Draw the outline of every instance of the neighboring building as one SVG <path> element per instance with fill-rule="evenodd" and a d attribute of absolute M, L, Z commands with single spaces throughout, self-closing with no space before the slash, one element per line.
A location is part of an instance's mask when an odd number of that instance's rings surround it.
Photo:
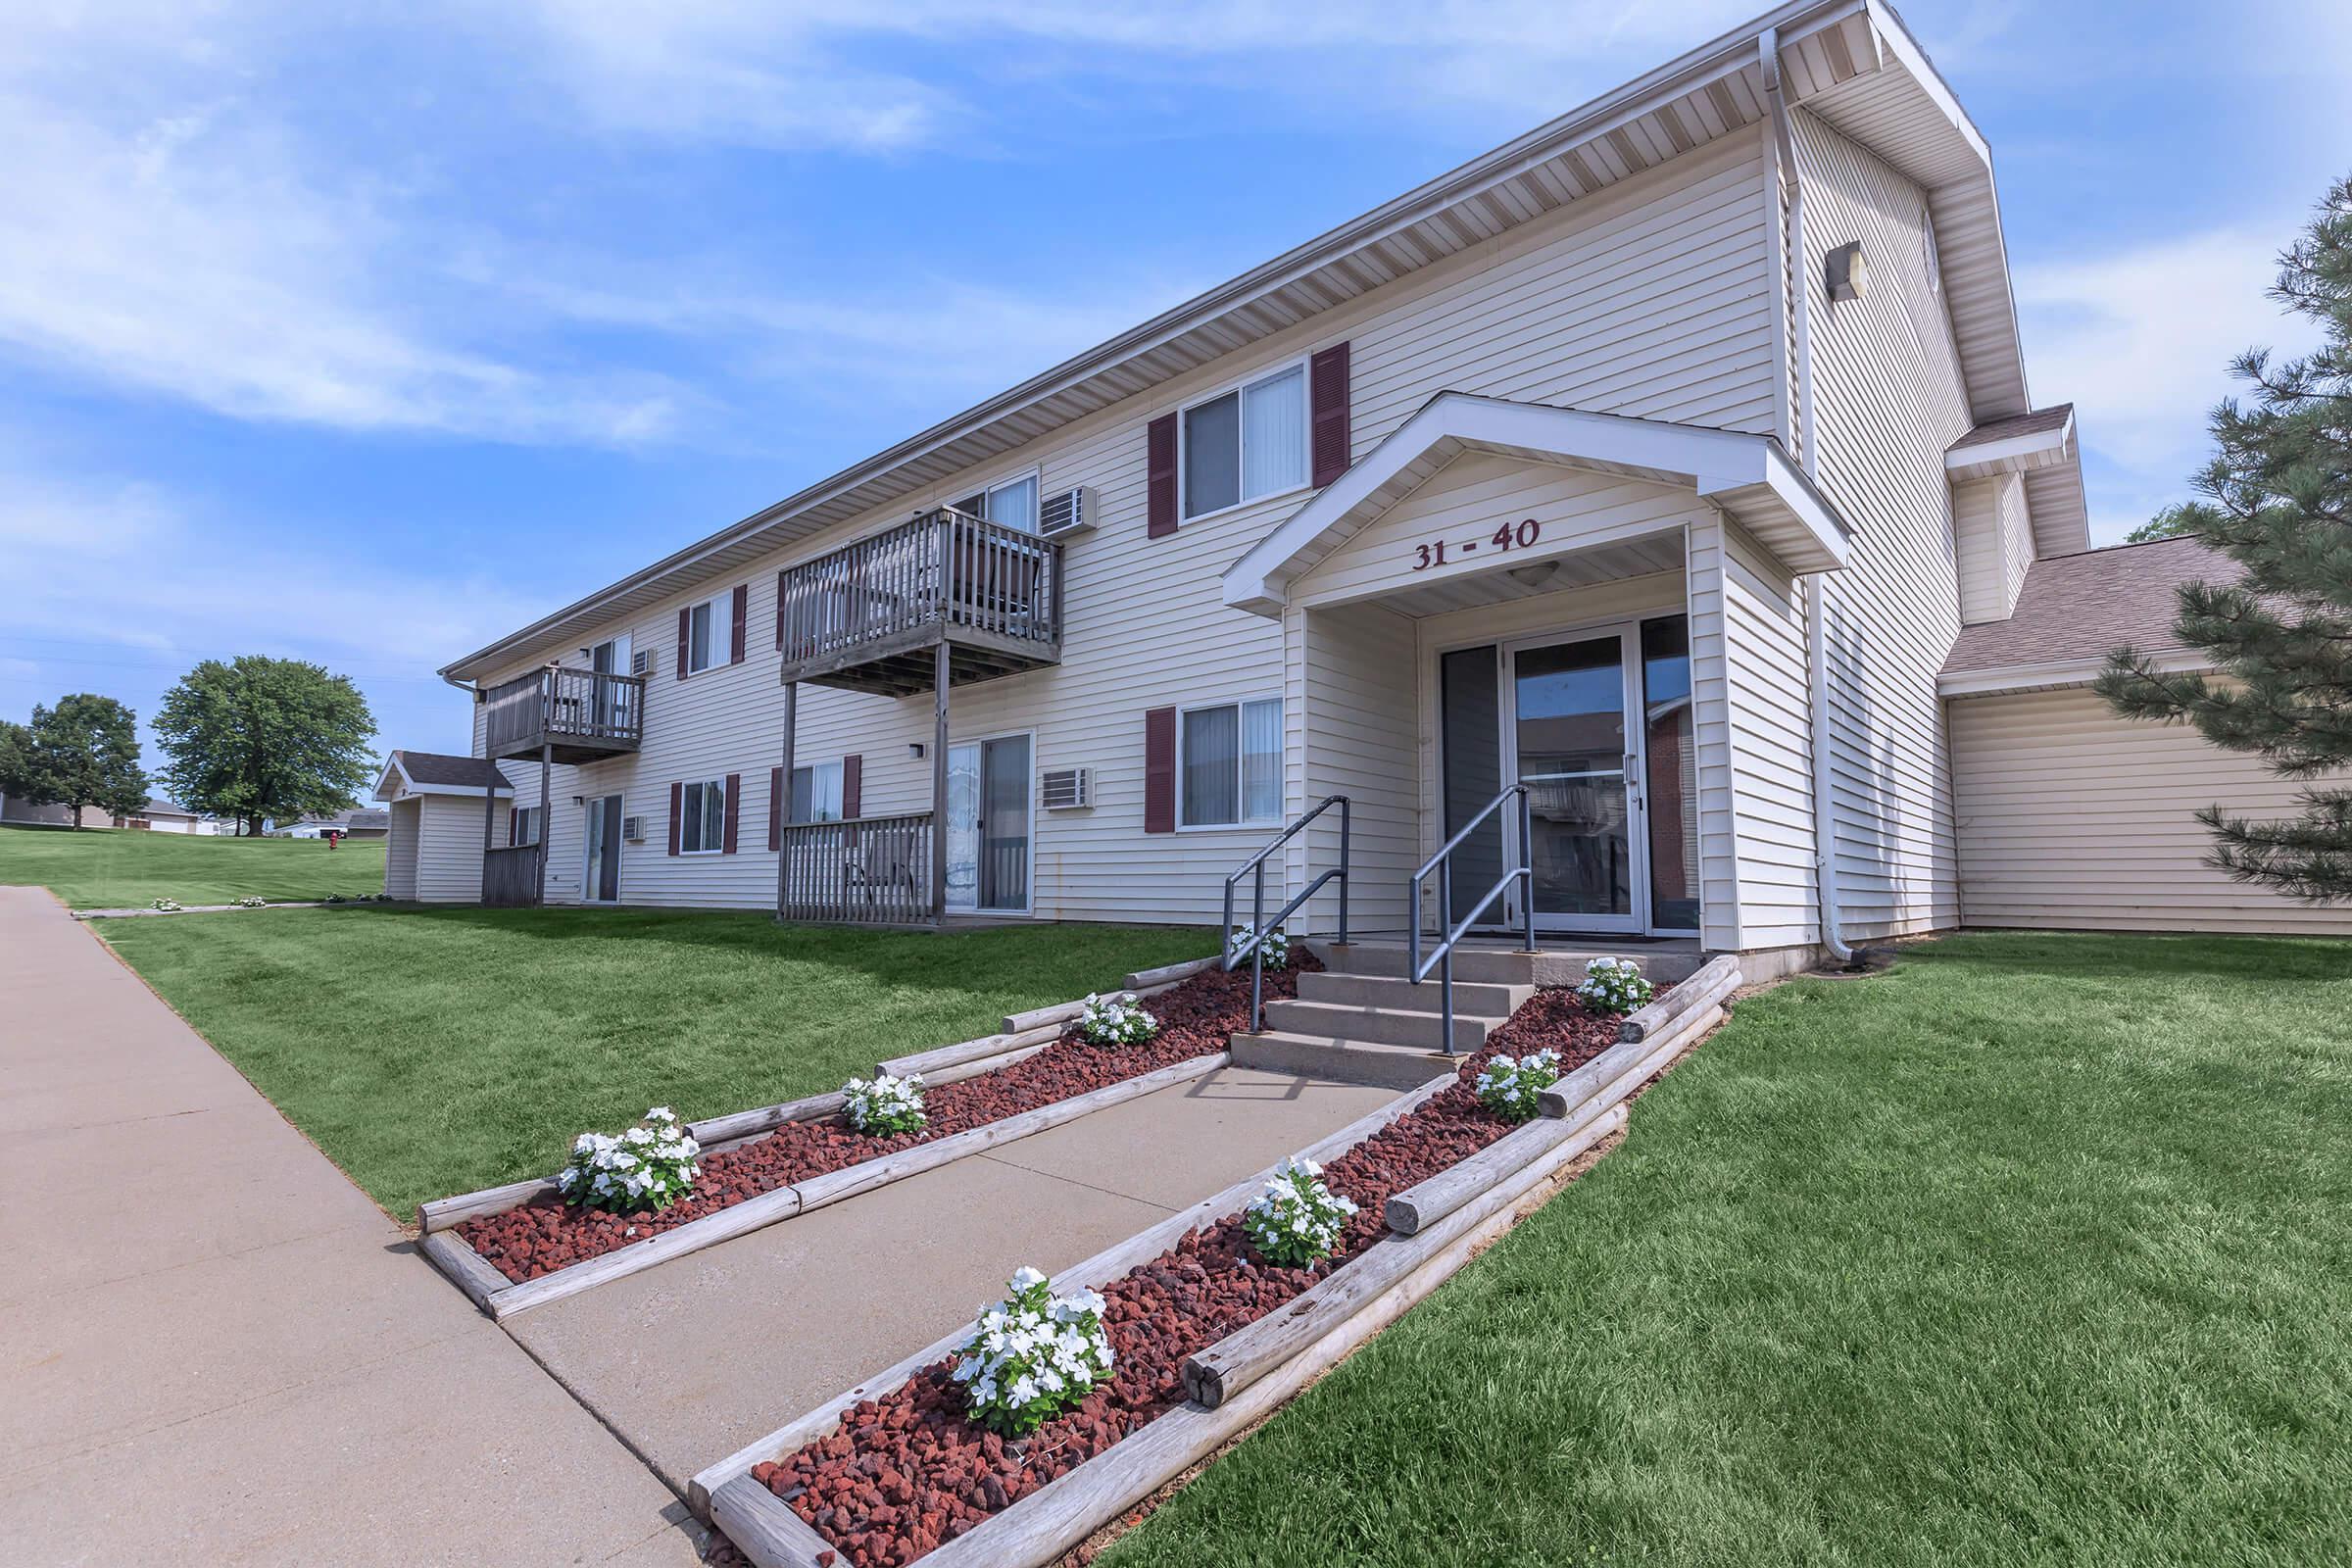
<path fill-rule="evenodd" d="M 161 832 L 211 836 L 219 831 L 216 820 L 162 799 L 150 797 L 139 813 L 133 816 L 114 816 L 109 825 L 119 828 L 139 829 Z"/>
<path fill-rule="evenodd" d="M 2219 901 L 2188 808 L 2209 796 L 2259 808 L 2280 792 L 2250 760 L 2126 724 L 2082 691 L 2103 638 L 2162 627 L 2171 576 L 2130 568 L 2132 552 L 2089 552 L 2074 414 L 2029 397 L 1986 144 L 1892 12 L 1865 0 L 1792 4 L 985 403 L 458 661 L 442 673 L 475 689 L 474 752 L 504 760 L 519 807 L 501 819 L 487 761 L 436 796 L 411 766 L 393 801 L 393 872 L 461 896 L 491 866 L 491 899 L 778 908 L 789 917 L 906 920 L 979 911 L 1040 918 L 1212 923 L 1226 875 L 1327 795 L 1348 797 L 1355 931 L 1402 930 L 1413 870 L 1510 784 L 1524 783 L 1536 921 L 1547 932 L 1692 937 L 1753 957 L 1750 974 L 1806 960 L 1824 936 L 1825 908 L 1851 941 L 1964 922 L 2347 929 L 2352 913 L 2316 914 L 2243 888 Z M 1521 853 L 1518 827 L 1489 819 L 1451 859 L 1458 911 Z M 1298 889 L 1337 863 L 1336 812 L 1286 843 L 1273 880 Z M 2095 594 L 2118 619 L 2056 615 L 2078 634 L 2044 645 L 2044 603 Z M 446 864 L 438 887 L 404 866 L 404 819 Z M 2132 764 L 2157 749 L 2195 763 L 2196 790 Z M 1301 919 L 1329 931 L 1338 913 L 1326 887 Z"/>
<path fill-rule="evenodd" d="M 74 826 L 74 812 L 65 805 L 38 805 L 0 793 L 0 824 L 51 826 Z M 113 825 L 111 817 L 103 808 L 85 806 L 79 812 L 79 826 L 86 828 L 102 828 Z"/>
<path fill-rule="evenodd" d="M 373 798 L 388 803 L 385 811 L 388 844 L 385 894 L 399 901 L 476 903 L 482 898 L 487 820 L 504 824 L 505 810 L 499 800 L 512 792 L 493 764 L 478 758 L 394 750 L 380 775 Z"/>
<path fill-rule="evenodd" d="M 331 814 L 321 813 L 307 814 L 287 831 L 287 836 L 299 839 L 318 839 L 335 835 L 347 839 L 384 839 L 389 833 L 389 812 L 382 810 L 356 809 Z"/>

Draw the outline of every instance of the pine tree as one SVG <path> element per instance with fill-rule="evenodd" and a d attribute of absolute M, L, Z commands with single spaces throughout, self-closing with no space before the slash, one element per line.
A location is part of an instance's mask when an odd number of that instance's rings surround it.
<path fill-rule="evenodd" d="M 2095 688 L 2126 716 L 2192 724 L 2216 747 L 2258 755 L 2278 776 L 2305 781 L 2299 816 L 2253 821 L 2212 805 L 2196 814 L 2215 836 L 2211 862 L 2234 876 L 2318 905 L 2352 900 L 2352 792 L 2338 771 L 2352 763 L 2352 177 L 2332 186 L 2306 231 L 2282 255 L 2271 297 L 2320 325 L 2323 345 L 2308 356 L 2275 361 L 2269 350 L 2248 351 L 2231 368 L 2249 391 L 2250 406 L 2229 398 L 2209 417 L 2217 454 L 2192 482 L 2201 498 L 2180 508 L 2181 532 L 2204 541 L 2241 568 L 2233 582 L 2183 584 L 2175 626 L 2181 643 L 2208 656 L 2216 676 L 2165 672 L 2149 658 L 2128 647 L 2112 656 Z"/>

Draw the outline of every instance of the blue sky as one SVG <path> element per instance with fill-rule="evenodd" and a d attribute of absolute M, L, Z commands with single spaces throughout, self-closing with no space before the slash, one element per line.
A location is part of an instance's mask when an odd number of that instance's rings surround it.
<path fill-rule="evenodd" d="M 116 694 L 145 715 L 196 658 L 257 652 L 312 658 L 360 680 L 391 746 L 464 750 L 466 701 L 434 678 L 435 666 L 1545 120 L 1752 16 L 1762 3 L 1167 4 L 1129 13 L 1081 0 L 334 6 L 7 0 L 0 89 L 0 717 L 79 689 Z M 2180 491 L 2231 352 L 2294 338 L 2262 296 L 2271 259 L 2331 176 L 2352 170 L 2352 8 L 2310 0 L 2210 6 L 1916 1 L 1902 10 L 1994 148 L 2036 400 L 2081 403 L 2096 537 L 2107 543 Z"/>

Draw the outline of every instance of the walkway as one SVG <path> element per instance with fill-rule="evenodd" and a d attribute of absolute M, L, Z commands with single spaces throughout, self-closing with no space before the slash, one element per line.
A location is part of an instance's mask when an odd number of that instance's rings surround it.
<path fill-rule="evenodd" d="M 674 1496 L 516 1346 L 415 1254 L 399 1230 L 209 1048 L 40 888 L 0 887 L 0 1304 L 8 1332 L 0 1365 L 0 1562 L 31 1564 L 559 1564 L 691 1565 L 698 1559 Z"/>

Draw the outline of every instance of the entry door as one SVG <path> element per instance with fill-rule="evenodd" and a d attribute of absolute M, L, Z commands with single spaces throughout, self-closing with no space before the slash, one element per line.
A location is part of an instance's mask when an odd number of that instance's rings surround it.
<path fill-rule="evenodd" d="M 1623 627 L 1507 649 L 1505 774 L 1528 785 L 1536 925 L 1562 931 L 1642 931 L 1647 927 L 1647 884 L 1642 865 L 1646 840 L 1641 818 L 1641 732 L 1628 715 L 1639 710 L 1635 683 L 1639 644 L 1633 627 Z"/>
<path fill-rule="evenodd" d="M 951 745 L 948 756 L 947 883 L 949 907 L 970 911 L 1023 911 L 1029 907 L 1031 744 L 1027 735 Z"/>
<path fill-rule="evenodd" d="M 609 903 L 617 901 L 621 838 L 622 796 L 614 795 L 589 801 L 585 808 L 584 835 L 586 858 L 581 896 L 586 900 Z"/>

